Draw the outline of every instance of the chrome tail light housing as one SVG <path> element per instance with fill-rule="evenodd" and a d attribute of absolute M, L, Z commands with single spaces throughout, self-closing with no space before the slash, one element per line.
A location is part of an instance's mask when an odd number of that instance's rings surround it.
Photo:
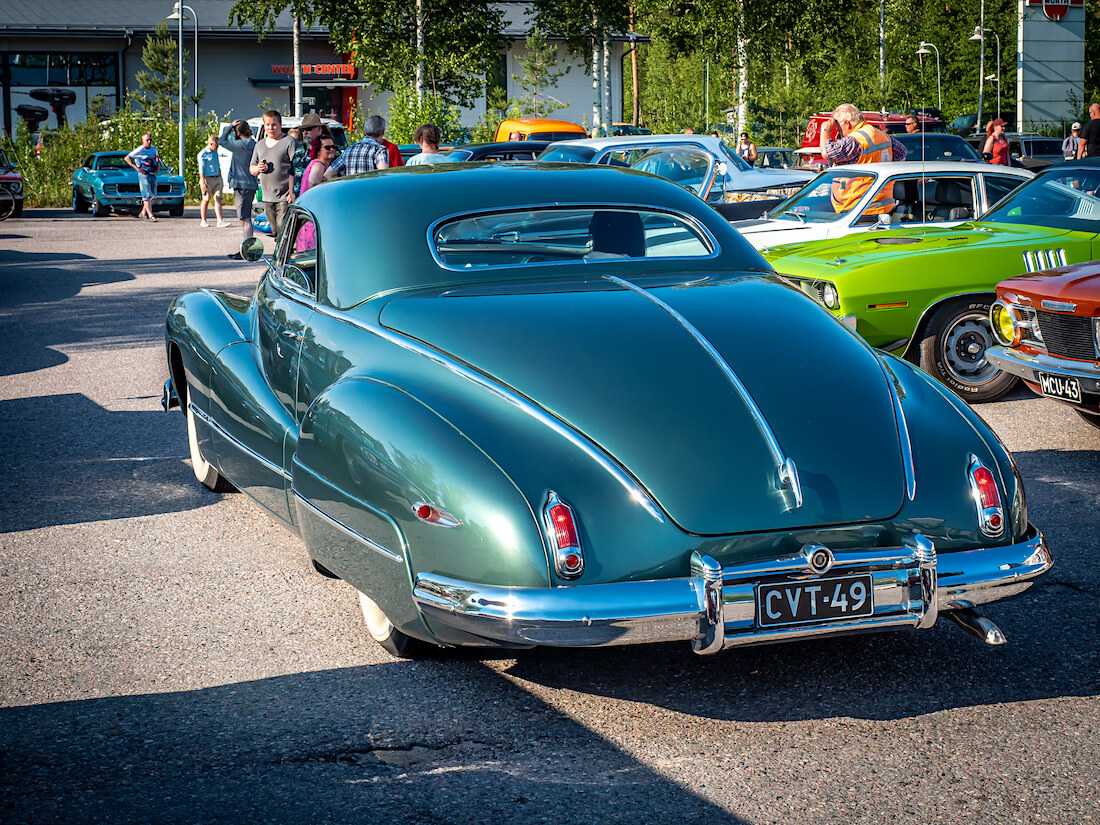
<path fill-rule="evenodd" d="M 551 552 L 554 569 L 558 576 L 567 580 L 576 579 L 582 575 L 584 568 L 584 556 L 579 537 L 578 525 L 572 508 L 551 491 L 543 508 L 543 522 Z"/>
<path fill-rule="evenodd" d="M 1004 509 L 994 473 L 975 456 L 970 453 L 967 471 L 967 478 L 976 508 L 979 526 L 982 533 L 989 537 L 1001 536 L 1005 528 L 1005 520 Z"/>

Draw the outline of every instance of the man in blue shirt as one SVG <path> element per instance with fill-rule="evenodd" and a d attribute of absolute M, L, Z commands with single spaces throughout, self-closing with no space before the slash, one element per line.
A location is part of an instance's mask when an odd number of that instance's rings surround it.
<path fill-rule="evenodd" d="M 142 144 L 125 156 L 126 163 L 135 169 L 138 173 L 140 191 L 142 202 L 141 217 L 154 222 L 158 221 L 152 210 L 152 204 L 156 194 L 156 174 L 159 169 L 160 159 L 156 148 L 153 144 L 151 134 L 147 132 L 142 135 Z"/>
<path fill-rule="evenodd" d="M 217 151 L 218 147 L 218 137 L 211 134 L 208 139 L 207 147 L 198 153 L 199 181 L 203 197 L 200 206 L 200 227 L 208 227 L 207 216 L 209 201 L 214 198 L 214 207 L 218 228 L 229 227 L 229 223 L 223 220 L 222 194 L 223 184 L 221 173 L 220 162 Z"/>

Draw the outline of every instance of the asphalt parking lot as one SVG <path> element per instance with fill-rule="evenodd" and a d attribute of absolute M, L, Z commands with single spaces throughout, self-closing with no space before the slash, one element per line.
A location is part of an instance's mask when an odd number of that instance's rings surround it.
<path fill-rule="evenodd" d="M 1014 452 L 1026 480 L 1030 518 L 1047 536 L 1057 563 L 1050 575 L 1022 597 L 987 610 L 1010 638 L 1006 647 L 987 648 L 944 620 L 927 631 L 738 650 L 703 659 L 681 645 L 485 656 L 462 652 L 416 662 L 396 660 L 369 641 L 351 588 L 315 574 L 298 540 L 239 494 L 217 495 L 197 486 L 188 463 L 184 417 L 161 412 L 164 312 L 174 295 L 203 285 L 248 294 L 260 272 L 226 257 L 238 241 L 237 229 L 200 229 L 193 207 L 184 219 L 95 218 L 39 209 L 0 224 L 0 436 L 4 459 L 0 487 L 0 821 L 14 823 L 632 822 L 827 823 L 849 822 L 1087 823 L 1100 821 L 1100 600 L 1092 576 L 1100 550 L 1100 434 L 1063 407 L 1019 389 L 1004 400 L 977 408 Z"/>

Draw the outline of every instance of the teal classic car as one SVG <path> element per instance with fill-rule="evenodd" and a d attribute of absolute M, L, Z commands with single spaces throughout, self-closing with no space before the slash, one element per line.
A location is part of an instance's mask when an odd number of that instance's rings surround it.
<path fill-rule="evenodd" d="M 988 360 L 985 353 L 995 343 L 988 315 L 998 281 L 1015 275 L 1100 258 L 1100 167 L 1079 162 L 1050 168 L 1008 194 L 979 218 L 952 227 L 893 230 L 829 241 L 773 246 L 763 253 L 776 270 L 795 282 L 874 346 L 913 361 L 969 401 L 991 401 L 1008 391 L 1017 379 Z M 938 210 L 938 188 L 924 210 Z"/>
<path fill-rule="evenodd" d="M 598 166 L 497 162 L 391 169 L 324 184 L 296 199 L 252 297 L 202 289 L 178 297 L 168 310 L 166 407 L 185 410 L 192 467 L 199 482 L 217 491 L 235 486 L 300 534 L 316 568 L 357 588 L 370 635 L 392 653 L 409 657 L 443 646 L 597 646 L 680 640 L 707 654 L 731 646 L 888 629 L 929 627 L 944 613 L 992 644 L 1004 636 L 976 607 L 1020 592 L 1053 564 L 1046 543 L 1027 518 L 1021 475 L 993 432 L 956 397 L 913 366 L 876 351 L 774 272 L 722 217 L 685 189 L 646 174 Z M 245 259 L 260 260 L 263 244 L 254 238 L 241 246 Z"/>
<path fill-rule="evenodd" d="M 86 214 L 90 209 L 97 218 L 108 215 L 114 210 L 121 213 L 136 214 L 142 209 L 138 177 L 138 172 L 126 163 L 126 151 L 105 151 L 89 154 L 81 167 L 75 170 L 71 179 L 73 212 Z M 183 178 L 163 166 L 156 176 L 157 191 L 152 205 L 153 211 L 166 211 L 173 217 L 183 216 L 186 187 Z"/>

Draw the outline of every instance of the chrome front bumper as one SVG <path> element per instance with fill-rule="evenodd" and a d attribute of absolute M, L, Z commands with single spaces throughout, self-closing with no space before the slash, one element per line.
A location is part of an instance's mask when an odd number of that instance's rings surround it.
<path fill-rule="evenodd" d="M 1021 593 L 1054 563 L 1042 533 L 1030 526 L 1026 540 L 1010 546 L 937 554 L 931 542 L 919 534 L 906 546 L 863 551 L 836 551 L 828 576 L 868 572 L 872 577 L 874 615 L 855 619 L 761 629 L 756 620 L 756 586 L 763 584 L 817 579 L 807 553 L 762 563 L 723 567 L 710 556 L 692 555 L 692 575 L 686 578 L 544 588 L 511 588 L 469 583 L 427 573 L 417 574 L 413 595 L 429 627 L 437 624 L 510 645 L 589 647 L 689 640 L 697 653 L 710 654 L 732 646 L 771 643 L 829 635 L 933 626 L 940 611 L 963 610 Z"/>
<path fill-rule="evenodd" d="M 1020 377 L 1033 384 L 1040 383 L 1037 375 L 1039 371 L 1064 378 L 1078 378 L 1082 391 L 1092 393 L 1100 393 L 1100 365 L 1089 362 L 1051 356 L 1047 354 L 1031 354 L 995 345 L 986 351 L 986 356 L 990 363 L 1004 371 Z"/>

